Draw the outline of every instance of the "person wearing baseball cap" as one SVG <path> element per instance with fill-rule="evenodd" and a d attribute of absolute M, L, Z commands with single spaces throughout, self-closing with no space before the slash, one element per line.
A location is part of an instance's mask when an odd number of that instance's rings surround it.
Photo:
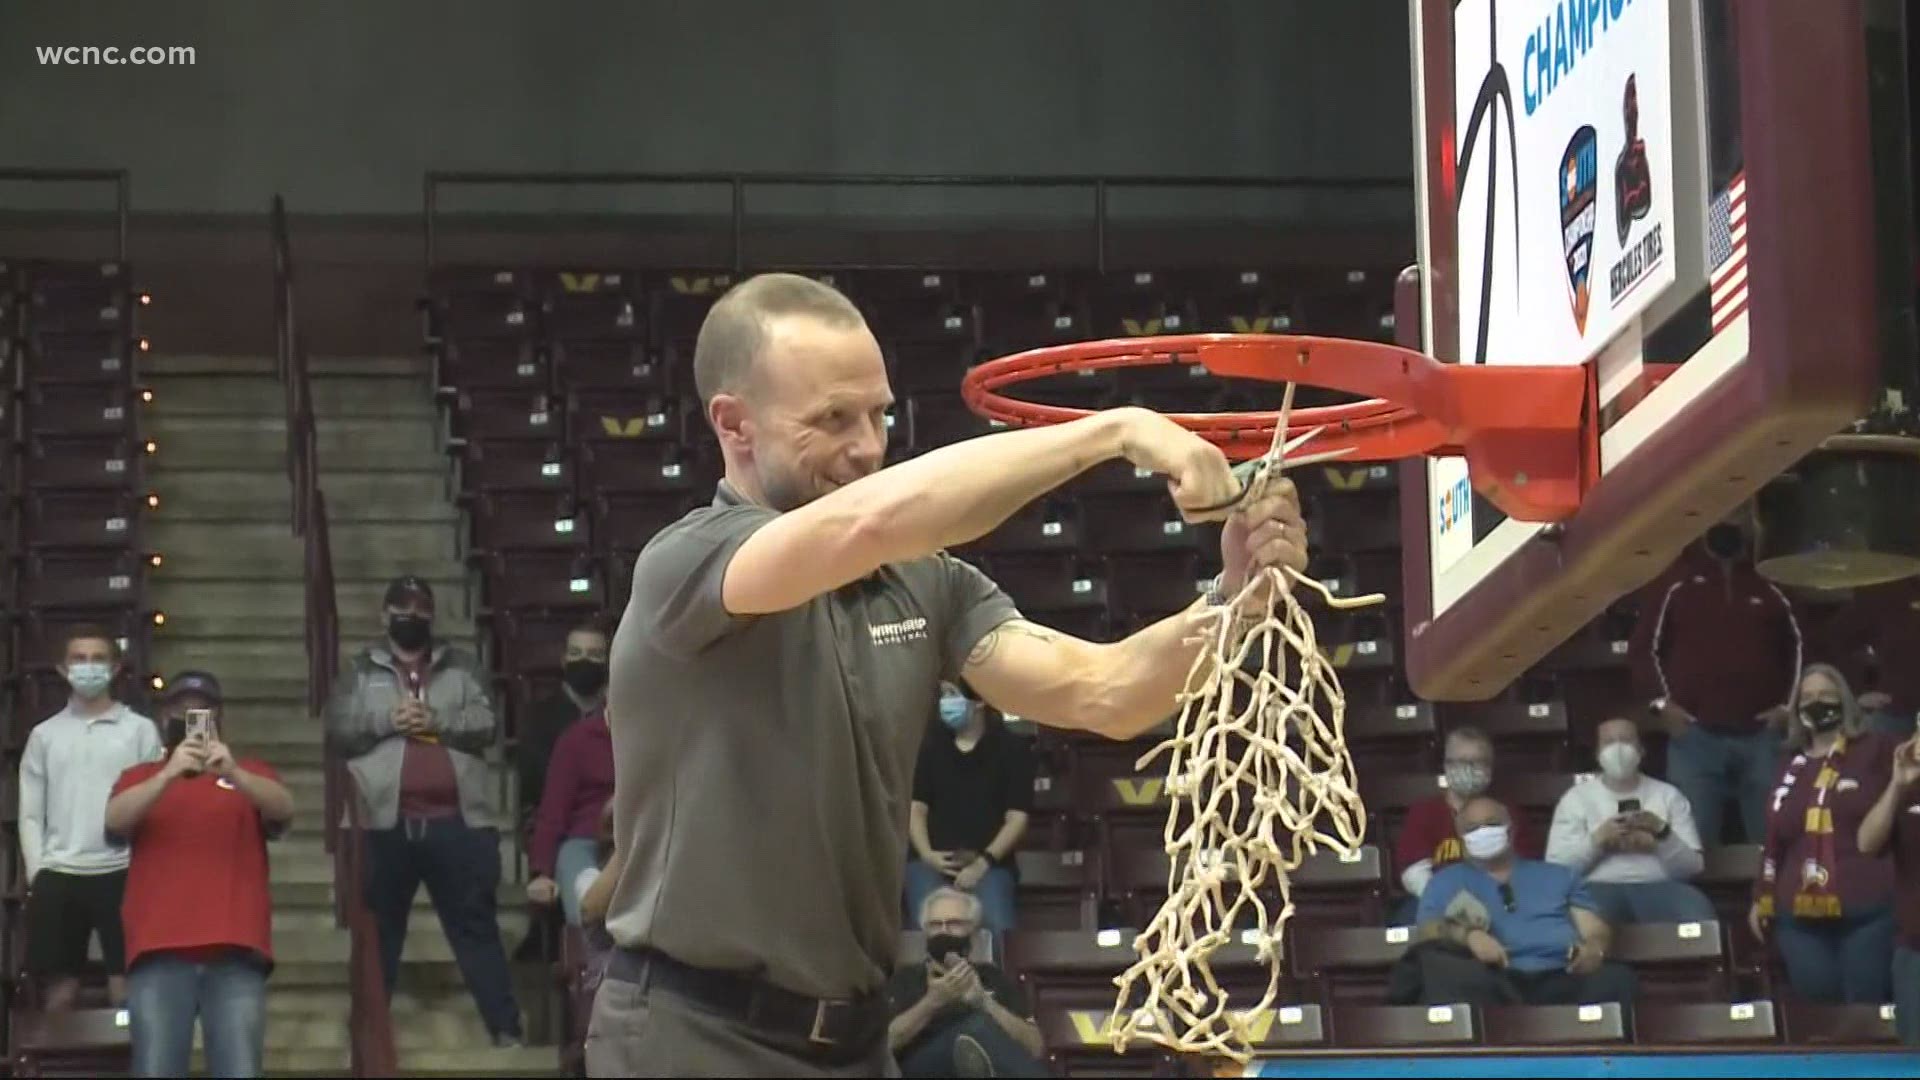
<path fill-rule="evenodd" d="M 414 897 L 424 882 L 466 983 L 496 1046 L 522 1042 L 521 1018 L 496 914 L 500 870 L 498 816 L 486 753 L 499 734 L 487 678 L 473 653 L 434 636 L 434 591 L 425 579 L 409 574 L 392 580 L 383 595 L 382 639 L 359 650 L 335 684 L 325 712 L 329 740 L 348 761 L 363 812 L 367 858 L 366 899 L 378 929 L 385 982 L 391 995 L 397 978 Z"/>
<path fill-rule="evenodd" d="M 212 1076 L 258 1077 L 263 1061 L 266 980 L 272 968 L 268 840 L 281 834 L 293 818 L 293 800 L 273 767 L 255 758 L 237 758 L 226 741 L 222 692 L 217 678 L 206 671 L 182 671 L 166 684 L 159 711 L 166 749 L 163 759 L 134 766 L 122 773 L 105 808 L 107 836 L 131 848 L 123 913 L 128 971 L 128 1007 L 134 1076 L 183 1076 L 189 1069 L 197 1021 Z"/>

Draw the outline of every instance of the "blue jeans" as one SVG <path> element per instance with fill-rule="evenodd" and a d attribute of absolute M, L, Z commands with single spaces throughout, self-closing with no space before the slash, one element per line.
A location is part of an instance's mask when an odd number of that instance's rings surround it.
<path fill-rule="evenodd" d="M 575 882 L 582 871 L 598 865 L 598 841 L 592 838 L 572 837 L 564 840 L 557 849 L 555 861 L 556 883 L 567 925 L 581 926 L 580 899 Z"/>
<path fill-rule="evenodd" d="M 1585 887 L 1596 903 L 1598 913 L 1614 926 L 1637 923 L 1671 923 L 1715 920 L 1718 916 L 1709 898 L 1695 886 L 1682 881 L 1666 881 L 1632 884 L 1606 883 L 1587 881 Z"/>
<path fill-rule="evenodd" d="M 1895 950 L 1892 968 L 1893 996 L 1896 1009 L 1895 1015 L 1897 1031 L 1902 1042 L 1909 1046 L 1920 1047 L 1920 951 L 1901 946 Z"/>
<path fill-rule="evenodd" d="M 1015 881 L 1011 871 L 1004 867 L 994 866 L 985 873 L 972 891 L 982 905 L 982 929 L 999 932 L 1013 929 L 1015 921 Z M 920 928 L 921 906 L 926 896 L 939 887 L 952 885 L 952 880 L 936 868 L 917 859 L 910 859 L 906 866 L 905 882 L 906 925 L 914 930 Z"/>
<path fill-rule="evenodd" d="M 1764 842 L 1768 799 L 1780 772 L 1780 737 L 1770 732 L 1735 734 L 1712 731 L 1694 723 L 1668 744 L 1668 780 L 1689 800 L 1702 842 L 1707 848 L 1729 843 L 1724 831 L 1724 812 L 1727 801 L 1737 801 L 1747 843 Z"/>
<path fill-rule="evenodd" d="M 366 902 L 377 925 L 385 982 L 390 997 L 396 982 L 414 898 L 421 884 L 425 885 L 462 976 L 487 1027 L 494 1036 L 521 1036 L 520 1014 L 497 919 L 497 892 L 501 876 L 497 830 L 469 828 L 459 817 L 438 820 L 404 819 L 394 829 L 366 831 Z"/>
<path fill-rule="evenodd" d="M 938 1028 L 929 1027 L 899 1053 L 898 1060 L 904 1078 L 934 1078 L 959 1076 L 959 1063 L 955 1054 L 956 1044 L 961 1037 L 973 1039 L 993 1064 L 991 1075 L 998 1077 L 1038 1078 L 1050 1076 L 1043 1065 L 984 1012 L 976 1010 L 963 1019 Z"/>
<path fill-rule="evenodd" d="M 1880 1004 L 1891 1000 L 1892 980 L 1890 958 L 1893 952 L 1895 927 L 1892 909 L 1882 907 L 1836 919 L 1800 919 L 1784 914 L 1776 919 L 1775 935 L 1794 993 L 1803 1000 L 1823 1004 Z"/>
<path fill-rule="evenodd" d="M 265 1019 L 265 966 L 249 954 L 199 961 L 164 952 L 145 955 L 128 973 L 126 984 L 134 1077 L 179 1077 L 188 1075 L 196 1017 L 202 1030 L 208 1073 L 215 1077 L 256 1077 L 261 1075 Z"/>

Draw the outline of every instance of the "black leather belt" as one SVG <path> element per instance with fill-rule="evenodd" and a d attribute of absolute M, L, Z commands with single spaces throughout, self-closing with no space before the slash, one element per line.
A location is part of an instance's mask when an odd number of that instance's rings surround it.
<path fill-rule="evenodd" d="M 659 987 L 698 1006 L 793 1044 L 797 1052 L 823 1060 L 857 1061 L 870 1056 L 884 1037 L 890 1015 L 885 996 L 876 992 L 857 999 L 820 999 L 787 990 L 745 974 L 694 967 L 655 950 L 616 948 L 610 958 L 605 977 L 637 985 L 643 990 Z"/>

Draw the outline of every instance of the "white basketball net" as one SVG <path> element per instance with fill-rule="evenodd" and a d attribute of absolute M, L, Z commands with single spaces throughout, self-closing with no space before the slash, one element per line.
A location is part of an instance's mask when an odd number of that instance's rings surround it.
<path fill-rule="evenodd" d="M 1349 855 L 1361 846 L 1367 824 L 1343 730 L 1345 701 L 1336 671 L 1319 647 L 1311 616 L 1288 582 L 1315 589 L 1335 609 L 1380 603 L 1385 597 L 1335 598 L 1324 585 L 1291 570 L 1269 568 L 1256 575 L 1205 630 L 1212 648 L 1203 648 L 1188 676 L 1174 735 L 1138 760 L 1139 769 L 1166 752 L 1169 812 L 1163 838 L 1170 863 L 1167 901 L 1134 943 L 1139 959 L 1114 981 L 1119 991 L 1110 1031 L 1117 1052 L 1136 1039 L 1179 1051 L 1250 1060 L 1252 1050 L 1245 1017 L 1259 1015 L 1274 1006 L 1282 971 L 1282 933 L 1293 912 L 1288 875 L 1321 846 Z M 1258 1000 L 1230 1002 L 1211 970 L 1212 955 L 1244 933 L 1269 971 L 1265 990 Z M 1278 473 L 1283 453 L 1316 435 L 1313 431 L 1281 446 L 1293 393 L 1290 385 L 1265 470 L 1255 474 L 1243 504 L 1256 499 L 1267 477 Z M 1336 455 L 1288 461 L 1295 466 Z"/>

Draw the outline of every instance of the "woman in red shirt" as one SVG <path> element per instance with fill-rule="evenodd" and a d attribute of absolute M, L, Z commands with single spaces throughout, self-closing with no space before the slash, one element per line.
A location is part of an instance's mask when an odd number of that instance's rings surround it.
<path fill-rule="evenodd" d="M 1788 760 L 1771 795 L 1761 874 L 1749 915 L 1750 930 L 1763 941 L 1770 921 L 1795 994 L 1811 1002 L 1883 1003 L 1889 999 L 1894 928 L 1892 860 L 1863 851 L 1859 843 L 1860 827 L 1888 783 L 1893 740 L 1870 730 L 1846 680 L 1830 665 L 1814 664 L 1803 671 L 1797 691 L 1797 708 L 1787 737 Z"/>
<path fill-rule="evenodd" d="M 1903 1043 L 1920 1048 L 1920 734 L 1894 747 L 1888 784 L 1859 827 L 1858 846 L 1866 854 L 1879 854 L 1891 844 L 1896 877 L 1895 900 L 1898 941 L 1892 964 L 1896 1025 Z"/>

